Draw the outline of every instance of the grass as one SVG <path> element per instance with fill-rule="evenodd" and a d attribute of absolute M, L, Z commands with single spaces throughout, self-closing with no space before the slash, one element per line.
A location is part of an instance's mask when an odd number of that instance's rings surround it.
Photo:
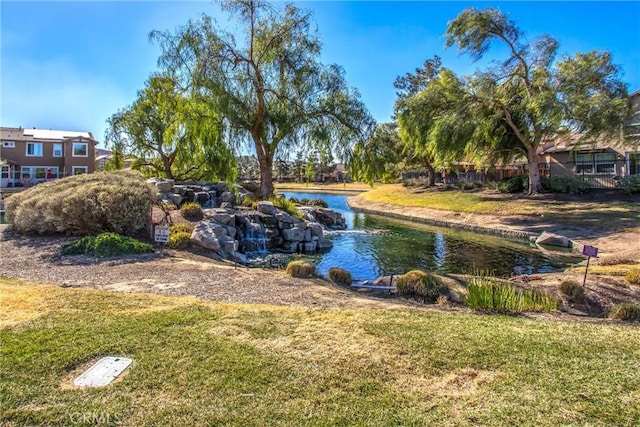
<path fill-rule="evenodd" d="M 473 277 L 469 282 L 466 303 L 470 308 L 488 312 L 510 314 L 516 314 L 524 312 L 548 312 L 557 309 L 557 301 L 547 295 L 544 291 L 536 290 L 524 290 L 518 289 L 514 286 L 507 283 L 498 283 L 494 278 L 488 277 Z"/>
<path fill-rule="evenodd" d="M 497 197 L 491 197 L 483 192 L 471 192 L 432 190 L 406 188 L 399 184 L 379 186 L 359 196 L 365 200 L 409 207 L 419 207 L 465 213 L 496 215 L 513 215 L 536 216 L 543 214 L 546 221 L 550 222 L 595 227 L 603 231 L 622 230 L 629 227 L 636 227 L 640 218 L 640 203 L 628 202 L 605 202 L 554 200 L 554 197 L 544 198 L 520 198 L 507 196 Z M 617 221 L 610 221 L 611 217 L 615 217 Z"/>
<path fill-rule="evenodd" d="M 2 311 L 0 383 L 0 425 L 88 425 L 99 419 L 103 425 L 438 425 L 504 425 L 545 426 L 568 425 L 638 425 L 640 410 L 640 328 L 616 323 L 573 323 L 517 318 L 418 311 L 321 309 L 203 303 L 193 298 L 178 298 L 53 287 L 0 279 L 1 305 L 12 309 Z M 96 389 L 74 389 L 71 380 L 103 355 L 121 355 L 135 360 L 126 373 L 110 386 Z"/>
<path fill-rule="evenodd" d="M 342 192 L 362 192 L 372 190 L 371 186 L 361 183 L 284 183 L 275 183 L 274 186 L 276 191 L 280 191 L 288 189 L 292 189 L 308 191 L 316 191 L 329 192 L 333 191 Z"/>

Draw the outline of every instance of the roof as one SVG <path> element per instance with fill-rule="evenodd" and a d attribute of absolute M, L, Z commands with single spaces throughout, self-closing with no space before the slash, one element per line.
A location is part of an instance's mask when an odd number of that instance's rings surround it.
<path fill-rule="evenodd" d="M 84 139 L 97 142 L 91 132 L 81 131 L 56 130 L 48 129 L 39 129 L 35 128 L 31 129 L 2 127 L 0 128 L 2 137 L 3 139 L 30 140 L 42 140 L 61 141 L 71 139 Z"/>

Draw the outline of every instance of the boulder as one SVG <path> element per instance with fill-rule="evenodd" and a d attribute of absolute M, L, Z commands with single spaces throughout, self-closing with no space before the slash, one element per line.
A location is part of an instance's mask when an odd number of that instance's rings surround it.
<path fill-rule="evenodd" d="M 171 192 L 175 181 L 171 180 L 164 180 L 162 181 L 158 181 L 155 183 L 156 187 L 159 192 L 164 193 Z"/>
<path fill-rule="evenodd" d="M 223 225 L 235 224 L 235 217 L 229 213 L 228 214 L 227 210 L 221 209 L 216 209 L 210 217 L 212 219 L 218 223 L 222 224 Z"/>
<path fill-rule="evenodd" d="M 183 201 L 183 196 L 178 193 L 170 193 L 167 195 L 167 199 L 176 206 L 180 206 L 180 205 Z"/>
<path fill-rule="evenodd" d="M 317 249 L 320 250 L 324 250 L 332 248 L 333 244 L 331 241 L 331 240 L 324 238 L 319 238 L 317 242 Z"/>
<path fill-rule="evenodd" d="M 232 252 L 229 257 L 230 260 L 237 263 L 244 264 L 249 264 L 249 261 L 246 255 L 238 252 Z"/>
<path fill-rule="evenodd" d="M 268 201 L 259 201 L 257 205 L 257 208 L 258 212 L 268 215 L 274 215 L 277 211 L 277 209 L 272 202 Z"/>
<path fill-rule="evenodd" d="M 217 252 L 220 250 L 221 246 L 217 236 L 214 230 L 214 225 L 209 222 L 202 221 L 197 224 L 192 232 L 190 240 L 194 244 Z"/>
<path fill-rule="evenodd" d="M 570 239 L 564 236 L 547 232 L 543 232 L 536 240 L 535 243 L 541 245 L 547 245 L 568 248 L 572 247 L 572 243 Z"/>
<path fill-rule="evenodd" d="M 219 200 L 223 203 L 228 203 L 232 204 L 236 202 L 236 199 L 234 194 L 228 191 L 224 191 L 220 196 Z"/>
<path fill-rule="evenodd" d="M 195 201 L 201 205 L 202 205 L 208 202 L 209 200 L 209 195 L 208 193 L 203 191 L 200 191 L 195 193 Z"/>
<path fill-rule="evenodd" d="M 305 235 L 305 230 L 300 227 L 294 227 L 290 229 L 283 229 L 281 233 L 283 238 L 288 241 L 299 242 L 303 242 Z"/>

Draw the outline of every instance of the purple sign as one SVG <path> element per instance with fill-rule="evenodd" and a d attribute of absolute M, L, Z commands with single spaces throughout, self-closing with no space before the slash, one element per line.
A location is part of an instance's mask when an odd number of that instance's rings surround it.
<path fill-rule="evenodd" d="M 584 244 L 582 254 L 589 257 L 597 257 L 598 252 L 598 248 L 596 247 L 585 245 Z"/>

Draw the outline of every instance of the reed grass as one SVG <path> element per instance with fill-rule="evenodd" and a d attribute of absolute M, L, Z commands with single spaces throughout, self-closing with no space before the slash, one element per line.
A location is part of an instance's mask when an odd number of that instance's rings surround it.
<path fill-rule="evenodd" d="M 482 276 L 477 276 L 470 279 L 468 286 L 468 293 L 466 299 L 466 304 L 472 309 L 495 313 L 512 314 L 516 314 L 524 312 L 548 312 L 557 309 L 558 304 L 556 300 L 548 295 L 544 291 L 534 290 L 525 290 L 519 289 L 512 285 L 500 283 L 493 278 Z"/>

